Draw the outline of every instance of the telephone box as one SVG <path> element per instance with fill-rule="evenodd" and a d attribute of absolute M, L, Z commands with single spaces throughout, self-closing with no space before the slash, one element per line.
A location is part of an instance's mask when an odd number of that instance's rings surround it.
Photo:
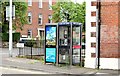
<path fill-rule="evenodd" d="M 60 22 L 62 23 L 52 24 L 46 24 L 45 29 L 45 62 L 54 62 L 58 64 L 68 64 L 73 65 L 82 63 L 81 62 L 81 45 L 82 29 L 82 25 L 81 23 L 73 22 Z M 53 59 L 55 60 L 52 60 Z"/>

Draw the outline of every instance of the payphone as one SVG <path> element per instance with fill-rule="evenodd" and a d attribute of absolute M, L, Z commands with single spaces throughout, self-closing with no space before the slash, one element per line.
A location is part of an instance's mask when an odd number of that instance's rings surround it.
<path fill-rule="evenodd" d="M 72 65 L 76 64 L 80 64 L 81 62 L 81 47 L 82 49 L 81 45 L 82 29 L 82 25 L 81 23 L 73 22 L 62 22 L 58 23 L 54 24 L 55 23 L 46 24 L 45 29 L 45 62 L 48 63 L 46 62 L 51 62 L 59 64 L 67 64 L 67 63 L 71 65 L 74 64 Z"/>
<path fill-rule="evenodd" d="M 70 39 L 71 35 L 70 34 L 71 30 L 70 29 L 70 25 L 65 26 L 63 25 L 59 25 L 58 23 L 58 44 L 59 42 L 58 47 L 58 51 L 59 55 L 58 53 L 59 57 L 58 55 L 59 61 L 58 59 L 59 63 L 69 63 L 70 59 L 69 56 L 70 58 L 69 52 L 70 54 L 70 46 L 71 44 Z"/>

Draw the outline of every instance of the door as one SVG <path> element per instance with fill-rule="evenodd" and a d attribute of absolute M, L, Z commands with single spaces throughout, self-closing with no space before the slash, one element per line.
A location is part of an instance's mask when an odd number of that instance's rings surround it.
<path fill-rule="evenodd" d="M 69 56 L 70 46 L 71 42 L 70 41 L 71 37 L 70 30 L 71 32 L 70 27 L 71 29 L 70 25 L 65 25 L 61 26 L 58 26 L 58 30 L 59 28 L 58 32 L 59 36 L 58 34 L 58 49 L 59 61 L 58 59 L 60 65 L 61 63 L 64 64 L 69 64 L 70 60 L 70 54 Z"/>
<path fill-rule="evenodd" d="M 40 40 L 40 47 L 43 48 L 44 46 L 44 30 L 39 30 Z"/>
<path fill-rule="evenodd" d="M 73 44 L 72 49 L 73 47 L 72 52 L 72 63 L 75 64 L 80 64 L 81 58 L 81 26 L 73 26 L 72 30 L 73 28 L 73 41 L 72 39 Z"/>

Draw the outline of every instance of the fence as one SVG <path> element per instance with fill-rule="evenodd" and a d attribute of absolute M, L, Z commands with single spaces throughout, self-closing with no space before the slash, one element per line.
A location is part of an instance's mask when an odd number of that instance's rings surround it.
<path fill-rule="evenodd" d="M 31 47 L 26 45 L 25 46 L 24 48 L 19 48 L 19 54 L 17 55 L 21 56 L 25 56 L 32 55 L 30 56 L 37 55 L 43 56 L 44 54 L 44 40 L 40 40 L 39 42 L 38 40 L 34 42 L 36 43 L 32 46 Z"/>

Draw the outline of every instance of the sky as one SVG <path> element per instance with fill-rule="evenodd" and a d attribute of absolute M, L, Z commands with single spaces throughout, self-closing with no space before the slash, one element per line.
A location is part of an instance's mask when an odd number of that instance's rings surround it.
<path fill-rule="evenodd" d="M 86 0 L 72 0 L 73 2 L 77 2 L 81 4 L 81 3 L 85 1 Z"/>

